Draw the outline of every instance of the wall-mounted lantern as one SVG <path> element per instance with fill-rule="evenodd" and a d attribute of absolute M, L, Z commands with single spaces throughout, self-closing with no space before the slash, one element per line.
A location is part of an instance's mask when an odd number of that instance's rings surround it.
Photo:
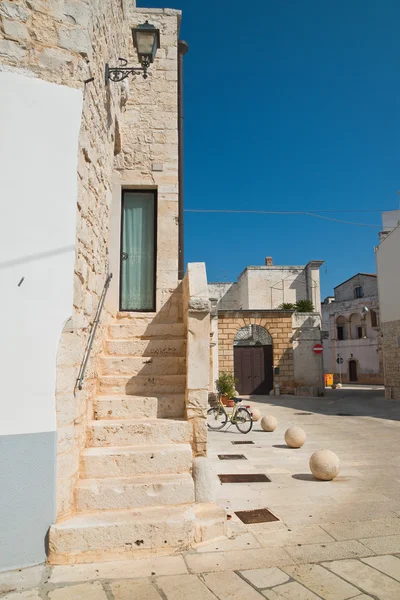
<path fill-rule="evenodd" d="M 145 80 L 148 76 L 148 69 L 151 63 L 153 63 L 158 48 L 160 48 L 160 31 L 147 21 L 132 30 L 133 44 L 136 50 L 141 67 L 127 67 L 127 59 L 119 58 L 121 65 L 120 67 L 110 67 L 106 63 L 105 72 L 105 77 L 106 83 L 110 80 L 114 82 L 120 82 L 131 74 L 135 75 L 141 72 Z"/>

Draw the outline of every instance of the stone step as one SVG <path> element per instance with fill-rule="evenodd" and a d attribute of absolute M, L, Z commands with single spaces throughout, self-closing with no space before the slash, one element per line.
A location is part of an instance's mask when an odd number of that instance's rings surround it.
<path fill-rule="evenodd" d="M 159 340 L 155 339 L 145 340 L 138 339 L 130 340 L 124 339 L 120 340 L 114 339 L 110 339 L 105 342 L 105 348 L 108 355 L 126 356 L 165 357 L 172 356 L 185 357 L 185 339 L 177 339 Z"/>
<path fill-rule="evenodd" d="M 156 419 L 158 415 L 158 400 L 156 397 L 134 396 L 97 396 L 94 401 L 94 416 L 96 420 L 103 419 L 144 419 L 148 418 L 152 419 Z"/>
<path fill-rule="evenodd" d="M 147 420 L 108 420 L 90 421 L 88 428 L 88 445 L 97 447 L 100 446 L 128 446 L 140 444 L 151 444 L 188 443 L 190 439 L 188 422 L 183 420 L 161 419 Z"/>
<path fill-rule="evenodd" d="M 108 510 L 127 509 L 166 505 L 174 505 L 189 504 L 195 502 L 194 491 L 194 483 L 190 473 L 176 474 L 150 475 L 135 477 L 96 479 L 82 479 L 78 481 L 76 488 L 76 506 L 78 511 L 87 511 Z"/>
<path fill-rule="evenodd" d="M 94 402 L 94 415 L 96 420 L 101 419 L 133 419 L 184 417 L 185 400 L 184 394 L 172 394 L 170 395 L 155 397 L 131 396 L 126 395 L 116 396 L 97 396 Z"/>
<path fill-rule="evenodd" d="M 148 338 L 168 339 L 173 338 L 183 338 L 185 335 L 184 323 L 156 323 L 153 316 L 153 319 L 148 318 L 148 319 L 141 318 L 127 323 L 125 322 L 118 322 L 109 326 L 108 330 L 110 339 L 117 339 Z"/>
<path fill-rule="evenodd" d="M 122 311 L 117 313 L 116 320 L 117 323 L 127 324 L 142 320 L 149 322 L 163 323 L 161 324 L 183 322 L 183 298 L 181 294 L 180 298 L 177 296 L 174 301 L 174 307 L 165 305 L 157 313 L 153 312 L 132 312 Z"/>
<path fill-rule="evenodd" d="M 131 476 L 190 472 L 192 466 L 192 452 L 190 444 L 172 444 L 156 445 L 152 444 L 151 446 L 139 445 L 120 447 L 94 447 L 85 449 L 82 454 L 82 477 L 89 478 L 129 477 Z"/>
<path fill-rule="evenodd" d="M 112 395 L 116 394 L 121 395 L 157 396 L 159 392 L 167 395 L 172 394 L 185 393 L 186 375 L 180 375 L 146 376 L 136 375 L 137 376 L 123 375 L 115 376 L 111 375 L 103 375 L 98 378 L 100 395 Z"/>
<path fill-rule="evenodd" d="M 187 505 L 113 511 L 101 511 L 93 513 L 81 513 L 51 526 L 49 534 L 49 555 L 48 560 L 50 564 L 67 564 L 122 560 L 172 553 L 190 548 L 194 544 L 211 538 L 205 536 L 214 535 L 218 537 L 225 535 L 226 527 L 225 511 L 213 504 L 207 505 Z M 204 525 L 201 519 L 205 519 Z"/>
<path fill-rule="evenodd" d="M 185 375 L 186 371 L 186 359 L 182 357 L 148 357 L 126 356 L 103 356 L 101 359 L 101 370 L 103 374 L 108 375 L 127 374 L 132 375 L 150 375 L 154 376 L 158 375 L 179 374 Z"/>

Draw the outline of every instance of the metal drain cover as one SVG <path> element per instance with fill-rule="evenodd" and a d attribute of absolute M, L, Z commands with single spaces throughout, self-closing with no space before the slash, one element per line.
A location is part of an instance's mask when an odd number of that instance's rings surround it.
<path fill-rule="evenodd" d="M 348 413 L 339 413 L 341 412 L 337 413 L 336 412 L 337 416 L 351 416 L 351 417 L 355 415 Z"/>
<path fill-rule="evenodd" d="M 233 441 L 231 443 L 234 445 L 253 444 L 255 443 L 252 441 Z"/>
<path fill-rule="evenodd" d="M 269 522 L 279 521 L 280 520 L 267 509 L 254 509 L 256 510 L 236 511 L 235 513 L 242 522 L 246 524 L 260 523 Z"/>
<path fill-rule="evenodd" d="M 309 412 L 296 412 L 294 413 L 295 415 L 306 416 L 313 415 L 313 413 Z"/>
<path fill-rule="evenodd" d="M 265 474 L 219 474 L 218 476 L 222 484 L 223 483 L 253 483 L 272 482 Z"/>
<path fill-rule="evenodd" d="M 247 460 L 245 456 L 242 454 L 221 454 L 217 457 L 221 460 Z"/>

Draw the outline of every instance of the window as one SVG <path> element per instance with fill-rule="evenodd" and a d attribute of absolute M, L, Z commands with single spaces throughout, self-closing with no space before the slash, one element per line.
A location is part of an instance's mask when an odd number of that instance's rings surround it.
<path fill-rule="evenodd" d="M 362 298 L 364 295 L 362 286 L 356 286 L 354 290 L 354 297 L 357 298 Z"/>
<path fill-rule="evenodd" d="M 147 190 L 140 191 L 128 190 L 122 190 L 122 197 L 121 257 L 120 264 L 120 311 L 137 311 L 148 312 L 155 311 L 156 287 L 156 221 L 157 215 L 156 192 Z"/>
<path fill-rule="evenodd" d="M 346 340 L 348 337 L 348 327 L 347 322 L 344 316 L 342 315 L 341 315 L 336 318 L 336 322 L 337 340 Z"/>
<path fill-rule="evenodd" d="M 362 327 L 358 326 L 360 327 L 357 327 L 357 335 L 358 339 L 360 339 L 364 336 L 363 335 Z"/>
<path fill-rule="evenodd" d="M 376 327 L 378 326 L 377 321 L 377 314 L 374 310 L 370 310 L 371 326 L 372 327 Z"/>

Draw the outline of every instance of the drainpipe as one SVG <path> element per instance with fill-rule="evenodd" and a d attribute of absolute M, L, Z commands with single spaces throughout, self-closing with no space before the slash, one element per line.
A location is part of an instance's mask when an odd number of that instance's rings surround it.
<path fill-rule="evenodd" d="M 183 121 L 184 117 L 183 108 L 183 56 L 188 52 L 188 45 L 184 40 L 179 40 L 178 43 L 178 186 L 179 190 L 178 195 L 179 217 L 178 246 L 178 280 L 182 280 L 184 276 L 184 181 L 183 170 L 184 166 L 183 155 L 184 142 L 183 131 Z"/>

